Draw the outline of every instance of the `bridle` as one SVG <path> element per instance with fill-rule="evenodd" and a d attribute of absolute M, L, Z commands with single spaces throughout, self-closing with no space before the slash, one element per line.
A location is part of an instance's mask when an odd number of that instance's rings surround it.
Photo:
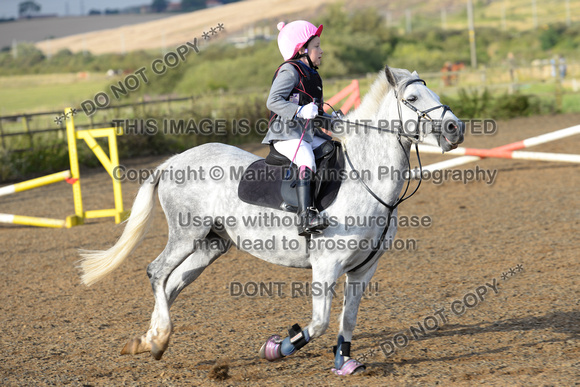
<path fill-rule="evenodd" d="M 349 125 L 361 126 L 365 128 L 376 130 L 382 132 L 393 133 L 400 137 L 407 137 L 412 143 L 420 142 L 429 133 L 442 134 L 441 125 L 442 127 L 443 118 L 448 111 L 452 112 L 451 108 L 447 105 L 441 104 L 424 110 L 420 110 L 414 106 L 411 102 L 404 98 L 399 99 L 397 89 L 394 87 L 394 92 L 398 107 L 399 117 L 399 124 L 396 130 L 374 126 L 366 123 L 355 122 L 339 118 L 332 119 L 336 121 Z M 401 103 L 417 114 L 417 133 L 411 134 L 405 132 L 405 125 L 402 119 Z M 422 133 L 419 129 L 421 124 L 421 119 L 425 119 L 431 123 L 431 131 Z M 423 83 L 426 87 L 426 82 L 422 79 L 416 78 L 408 81 L 404 84 L 402 89 L 405 90 L 410 84 L 417 83 Z M 439 119 L 434 119 L 428 114 L 440 108 L 444 109 L 443 110 Z M 325 103 L 327 105 L 335 112 L 337 111 L 329 104 Z"/>
<path fill-rule="evenodd" d="M 441 130 L 443 119 L 447 111 L 453 112 L 448 105 L 441 104 L 424 110 L 417 109 L 411 102 L 404 98 L 399 99 L 395 88 L 394 93 L 398 103 L 399 115 L 400 120 L 402 121 L 402 115 L 399 101 L 416 113 L 418 118 L 417 123 L 417 133 L 415 136 L 415 140 L 419 142 L 428 134 L 433 133 L 438 134 L 442 134 L 442 130 Z M 431 132 L 427 133 L 423 133 L 423 137 L 421 137 L 421 131 L 419 130 L 422 118 L 428 120 L 431 124 Z M 410 84 L 417 83 L 423 83 L 426 87 L 426 83 L 423 79 L 418 78 L 407 81 L 404 86 L 403 90 L 407 88 Z M 435 120 L 428 114 L 440 108 L 444 109 L 443 110 L 439 119 Z"/>
<path fill-rule="evenodd" d="M 431 133 L 442 134 L 442 126 L 443 118 L 447 111 L 451 111 L 450 106 L 441 104 L 425 110 L 419 110 L 410 102 L 404 98 L 399 99 L 396 86 L 394 92 L 398 110 L 400 124 L 397 131 L 337 118 L 335 120 L 341 121 L 345 123 L 363 126 L 367 128 L 396 134 L 398 142 L 406 156 L 409 174 L 411 170 L 410 157 L 402 143 L 401 137 L 407 137 L 415 146 L 415 150 L 419 166 L 419 181 L 413 192 L 406 196 L 410 183 L 410 178 L 407 182 L 404 192 L 392 205 L 387 203 L 375 194 L 369 186 L 363 181 L 359 172 L 353 165 L 345 147 L 344 154 L 346 159 L 356 178 L 370 195 L 389 210 L 386 226 L 381 235 L 379 241 L 371 253 L 364 261 L 348 271 L 350 273 L 355 272 L 372 260 L 377 254 L 387 235 L 393 212 L 397 208 L 399 204 L 413 196 L 418 190 L 422 181 L 422 168 L 418 146 L 425 136 Z M 416 134 L 409 134 L 404 132 L 404 127 L 402 117 L 401 103 L 413 111 L 417 114 L 417 130 Z M 422 134 L 420 129 L 421 119 L 428 120 L 431 124 L 431 132 Z M 426 82 L 422 79 L 416 78 L 408 81 L 404 84 L 402 89 L 404 90 L 411 84 L 419 82 L 426 86 Z M 428 114 L 440 108 L 444 109 L 439 120 L 435 120 Z M 329 105 L 334 110 L 333 106 Z"/>

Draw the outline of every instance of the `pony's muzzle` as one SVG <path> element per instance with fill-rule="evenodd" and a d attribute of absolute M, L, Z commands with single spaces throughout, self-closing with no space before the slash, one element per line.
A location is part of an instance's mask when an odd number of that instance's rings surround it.
<path fill-rule="evenodd" d="M 447 119 L 443 121 L 441 127 L 442 131 L 439 140 L 440 145 L 443 152 L 446 152 L 451 150 L 457 148 L 458 145 L 464 141 L 465 124 L 461 120 L 455 119 Z"/>

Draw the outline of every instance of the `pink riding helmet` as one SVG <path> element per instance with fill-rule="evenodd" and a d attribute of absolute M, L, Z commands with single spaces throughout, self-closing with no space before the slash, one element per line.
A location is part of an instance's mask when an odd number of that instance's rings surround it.
<path fill-rule="evenodd" d="M 316 36 L 320 37 L 324 25 L 320 25 L 317 29 L 313 24 L 303 20 L 299 20 L 286 24 L 283 22 L 278 23 L 277 27 L 280 32 L 277 39 L 280 52 L 285 60 L 291 59 L 310 38 L 316 35 Z"/>

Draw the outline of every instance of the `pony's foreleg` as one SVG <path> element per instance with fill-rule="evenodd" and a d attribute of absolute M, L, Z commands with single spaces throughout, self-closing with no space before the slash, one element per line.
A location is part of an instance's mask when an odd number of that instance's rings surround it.
<path fill-rule="evenodd" d="M 343 309 L 341 314 L 338 338 L 337 344 L 334 348 L 335 356 L 335 367 L 331 370 L 339 375 L 348 375 L 363 371 L 366 367 L 357 360 L 352 358 L 350 354 L 352 335 L 356 325 L 357 316 L 363 292 L 366 288 L 376 269 L 378 261 L 375 261 L 375 263 L 363 272 L 347 273 L 344 294 L 344 300 Z"/>
<path fill-rule="evenodd" d="M 313 264 L 312 299 L 313 297 L 313 313 L 311 322 L 303 331 L 298 324 L 293 325 L 289 331 L 289 335 L 285 339 L 281 339 L 280 335 L 272 335 L 262 346 L 259 353 L 260 357 L 272 361 L 291 355 L 304 346 L 313 339 L 319 337 L 325 332 L 329 325 L 332 298 L 335 292 L 336 283 L 339 273 L 338 267 L 334 268 L 330 267 L 321 267 L 317 264 Z"/>
<path fill-rule="evenodd" d="M 143 352 L 150 351 L 155 359 L 159 360 L 167 348 L 172 331 L 172 327 L 169 310 L 169 302 L 165 292 L 165 284 L 170 275 L 193 251 L 193 244 L 191 239 L 182 235 L 170 235 L 167 246 L 157 259 L 148 266 L 147 273 L 150 279 L 155 299 L 155 306 L 152 315 L 150 328 L 146 334 L 140 337 L 134 338 L 127 343 L 120 354 L 137 354 Z"/>

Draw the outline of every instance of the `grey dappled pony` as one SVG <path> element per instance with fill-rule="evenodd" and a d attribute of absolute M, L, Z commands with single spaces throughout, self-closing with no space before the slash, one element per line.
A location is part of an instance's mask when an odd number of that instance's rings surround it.
<path fill-rule="evenodd" d="M 172 157 L 157 168 L 157 174 L 153 174 L 140 188 L 124 231 L 117 243 L 108 250 L 82 252 L 82 282 L 91 286 L 117 268 L 142 240 L 152 215 L 156 188 L 168 224 L 168 241 L 164 250 L 148 267 L 147 272 L 154 292 L 155 305 L 149 330 L 142 336 L 130 340 L 122 350 L 122 354 L 136 354 L 149 351 L 159 360 L 168 346 L 172 328 L 169 309 L 181 291 L 192 282 L 214 261 L 239 240 L 264 241 L 273 239 L 276 243 L 265 248 L 256 243 L 236 247 L 258 258 L 278 265 L 312 269 L 312 282 L 329 289 L 341 275 L 346 274 L 345 290 L 351 284 L 367 285 L 376 270 L 379 256 L 388 249 L 396 234 L 396 205 L 405 183 L 404 176 L 409 167 L 410 147 L 418 142 L 440 147 L 444 153 L 463 141 L 464 125 L 414 73 L 401 69 L 391 69 L 387 66 L 378 76 L 359 108 L 344 117 L 351 125 L 339 120 L 335 136 L 346 150 L 350 160 L 345 166 L 346 176 L 352 176 L 352 171 L 369 171 L 363 179 L 353 178 L 344 180 L 335 201 L 322 213 L 334 222 L 319 235 L 313 235 L 308 246 L 306 237 L 298 237 L 295 224 L 277 227 L 247 227 L 240 220 L 244 217 L 258 217 L 264 213 L 264 208 L 242 202 L 237 195 L 238 178 L 230 175 L 232 170 L 249 165 L 259 157 L 235 147 L 217 143 L 201 145 Z M 272 335 L 261 348 L 260 357 L 275 361 L 294 352 L 326 331 L 330 320 L 332 291 L 325 291 L 312 294 L 312 319 L 304 330 L 295 324 L 285 339 Z M 350 344 L 363 291 L 345 291 L 343 308 L 340 320 L 334 372 L 343 375 L 360 372 L 365 366 L 350 356 Z M 159 177 L 164 170 L 183 170 L 188 167 L 208 172 L 217 165 L 224 173 L 220 179 L 211 179 L 178 181 Z M 375 224 L 359 227 L 345 227 L 344 219 L 349 216 L 389 219 L 390 227 L 379 227 Z M 184 214 L 201 219 L 224 219 L 231 216 L 238 221 L 231 224 L 206 222 L 198 226 L 183 226 Z M 281 245 L 282 238 L 297 240 L 300 245 L 293 250 Z M 297 216 L 280 210 L 269 210 L 279 217 Z M 390 174 L 379 179 L 378 172 L 380 167 L 389 169 Z M 428 112 L 437 113 L 437 119 L 432 119 Z"/>

